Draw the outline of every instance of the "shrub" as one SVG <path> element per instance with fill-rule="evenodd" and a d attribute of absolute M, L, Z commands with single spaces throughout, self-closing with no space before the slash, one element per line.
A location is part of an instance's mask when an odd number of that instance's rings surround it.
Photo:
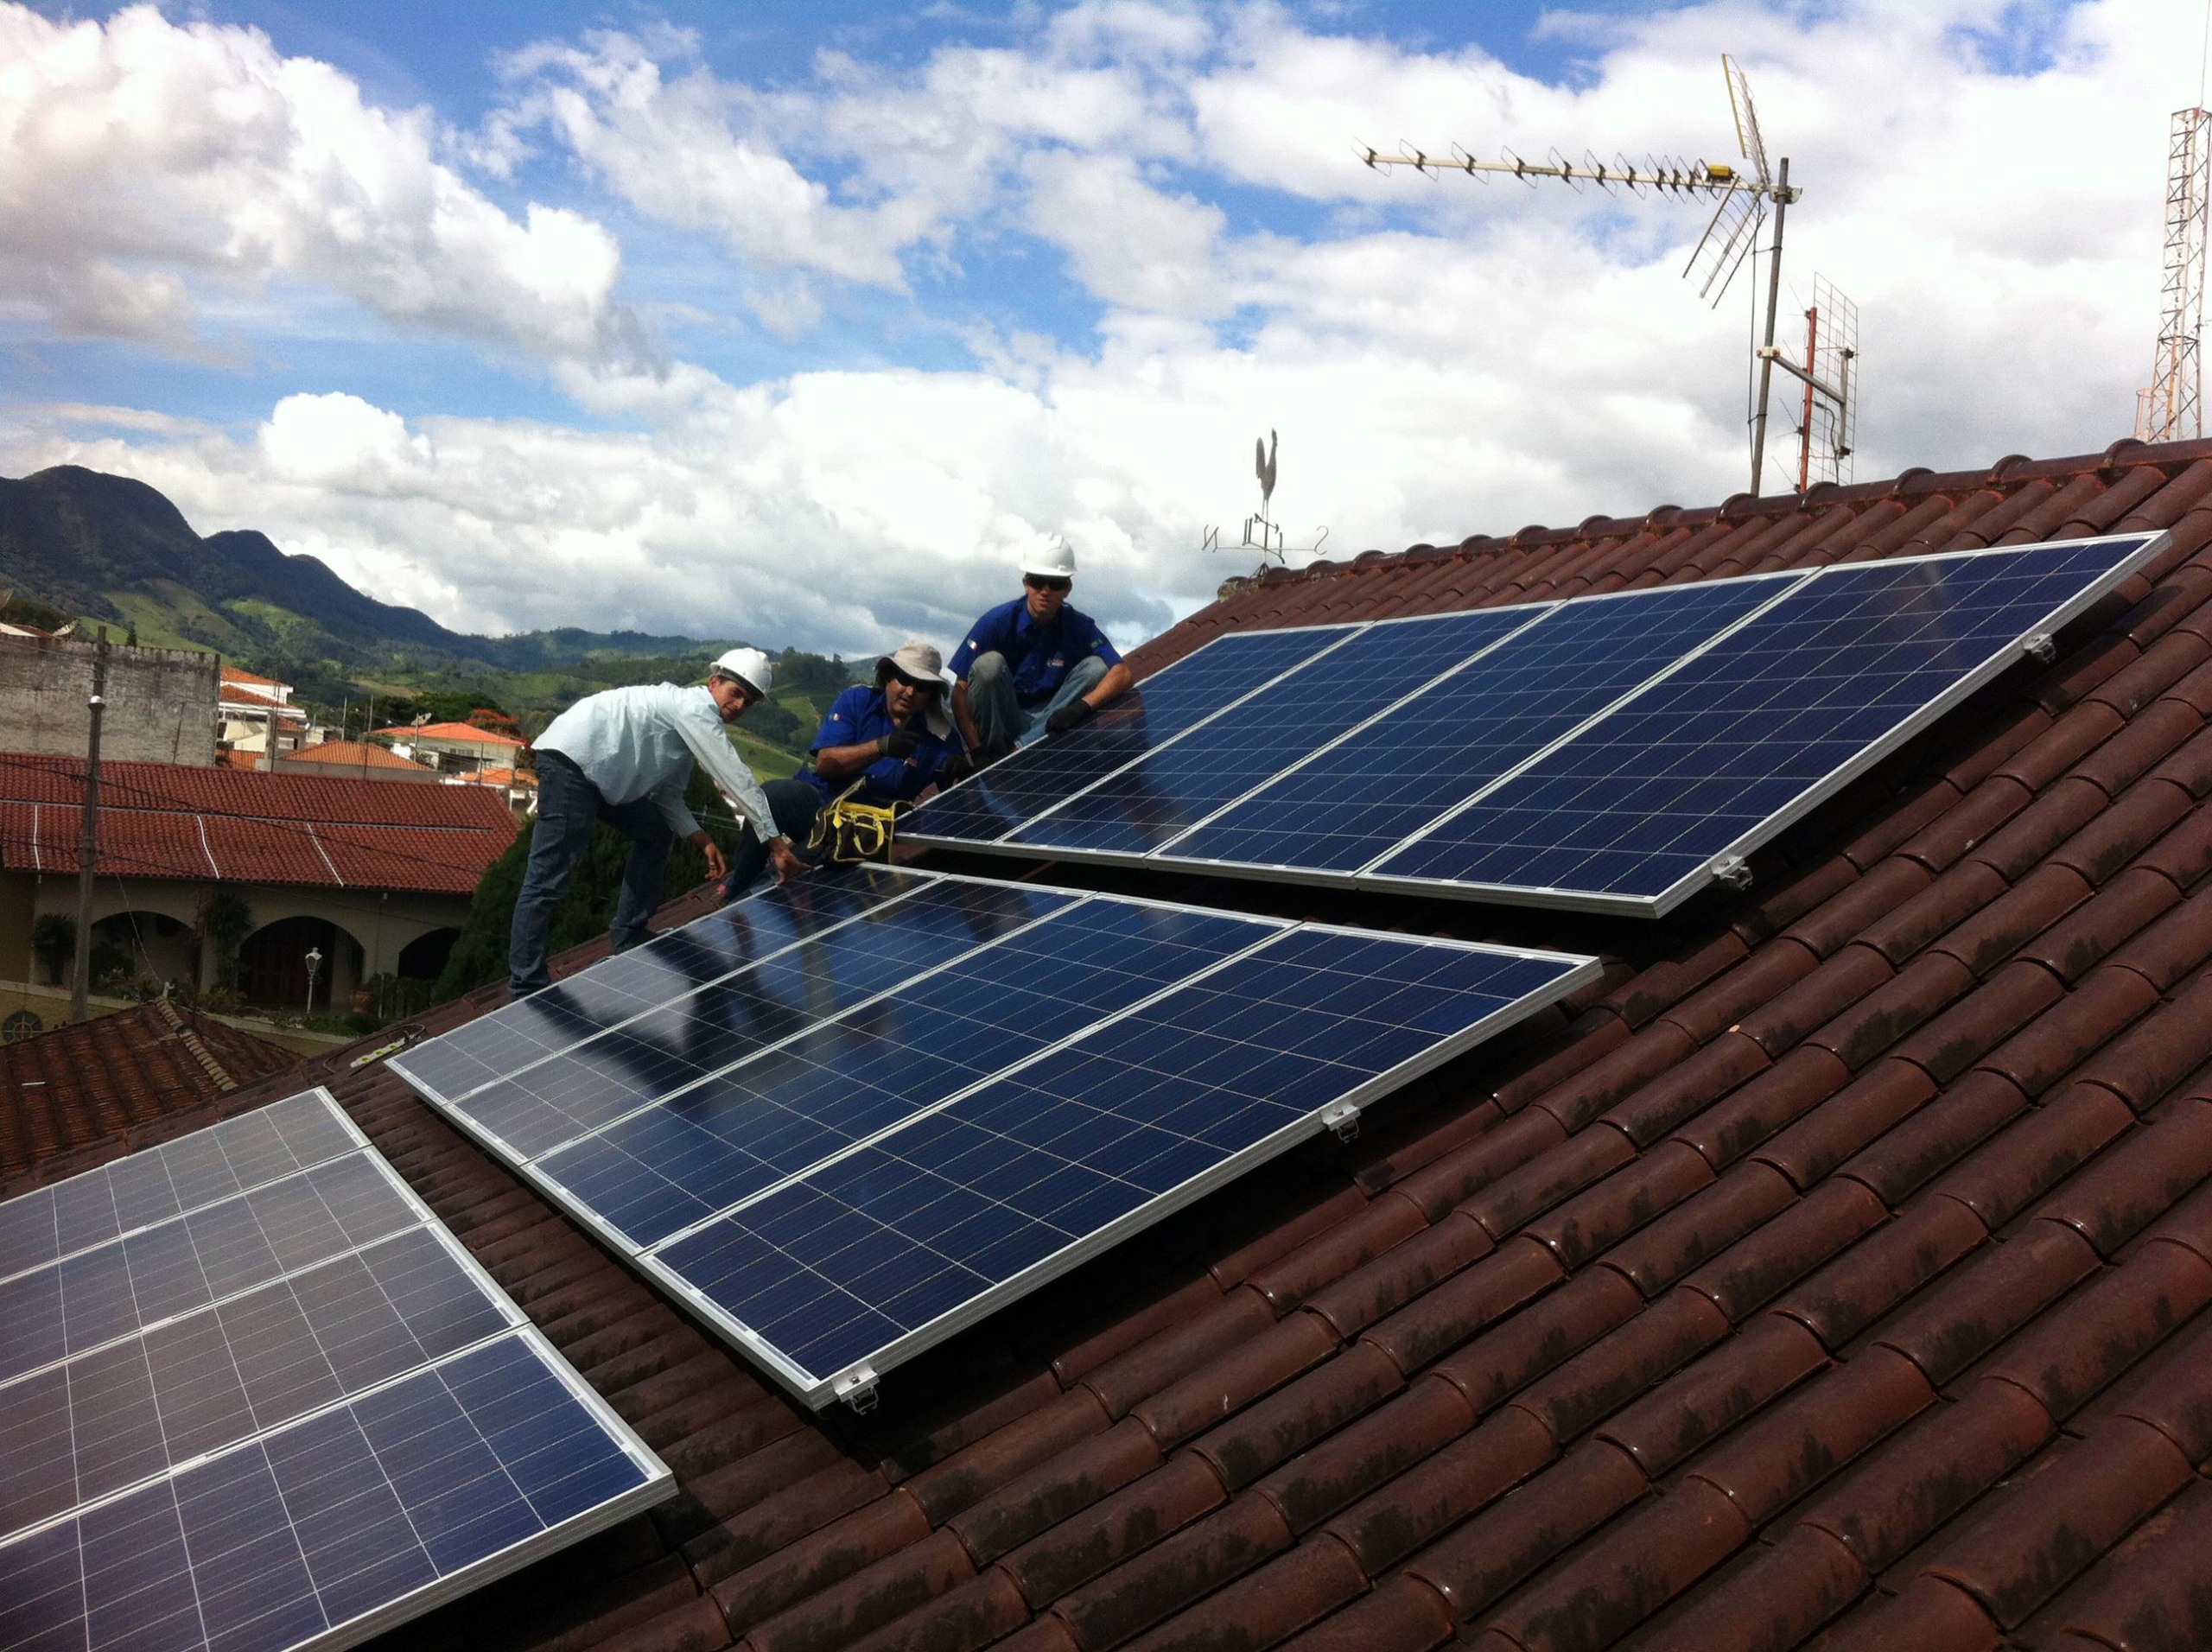
<path fill-rule="evenodd" d="M 48 913 L 39 916 L 33 924 L 31 944 L 34 955 L 48 972 L 49 984 L 63 985 L 65 974 L 74 956 L 76 943 L 75 925 L 71 919 L 59 913 Z"/>

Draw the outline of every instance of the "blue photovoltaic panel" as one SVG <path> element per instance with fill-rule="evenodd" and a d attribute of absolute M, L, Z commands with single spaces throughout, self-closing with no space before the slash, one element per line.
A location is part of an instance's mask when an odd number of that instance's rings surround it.
<path fill-rule="evenodd" d="M 1006 842 L 1021 845 L 1140 855 L 1156 849 L 1304 756 L 1541 616 L 1542 609 L 1523 607 L 1373 625 L 1265 689 L 1025 825 Z"/>
<path fill-rule="evenodd" d="M 1716 857 L 1737 851 L 1757 829 L 1791 817 L 1792 805 L 2018 656 L 2023 636 L 2053 629 L 2090 594 L 2117 579 L 2151 541 L 2146 536 L 1825 569 L 1774 607 L 1449 821 L 1370 868 L 1381 877 L 1658 899 L 1702 881 Z"/>
<path fill-rule="evenodd" d="M 419 1089 L 455 1102 L 525 1064 L 557 1053 L 687 991 L 727 976 L 855 918 L 902 892 L 894 880 L 872 867 L 860 867 L 837 880 L 794 880 L 689 924 L 395 1058 L 392 1063 Z"/>
<path fill-rule="evenodd" d="M 1129 903 L 1090 901 L 1052 917 L 857 1010 L 545 1158 L 543 1172 L 642 1248 L 649 1246 L 963 1090 L 1122 1009 L 1276 933 L 1279 924 L 1228 915 Z"/>
<path fill-rule="evenodd" d="M 669 1472 L 565 1366 L 353 1130 L 325 1093 L 315 1090 L 0 1206 L 0 1246 L 58 1249 L 56 1211 L 98 1210 L 105 1188 L 119 1235 L 19 1270 L 0 1291 L 0 1647 L 104 1647 L 261 1652 L 353 1642 L 664 1496 Z M 133 1219 L 168 1208 L 143 1191 L 165 1185 L 183 1210 L 145 1226 Z M 4 1247 L 0 1264 L 14 1268 L 25 1253 Z"/>
<path fill-rule="evenodd" d="M 1322 627 L 1234 633 L 1215 640 L 1154 675 L 1067 736 L 1040 739 L 924 805 L 900 831 L 948 840 L 993 840 L 1035 814 L 1129 763 L 1352 632 L 1354 626 Z"/>
<path fill-rule="evenodd" d="M 359 1143 L 316 1095 L 308 1094 L 264 1108 L 0 1204 L 0 1279 L 356 1150 Z"/>
<path fill-rule="evenodd" d="M 1473 663 L 1255 792 L 1164 850 L 1164 857 L 1352 874 L 1551 741 L 1786 588 L 1794 575 L 1667 588 L 1560 605 Z"/>
<path fill-rule="evenodd" d="M 15 1276 L 0 1286 L 0 1382 L 345 1252 L 420 1222 L 420 1217 L 365 1153 L 357 1153 Z"/>
<path fill-rule="evenodd" d="M 170 1469 L 510 1329 L 508 1318 L 435 1235 L 419 1227 L 0 1385 L 0 1536 Z"/>
<path fill-rule="evenodd" d="M 849 1153 L 662 1250 L 658 1260 L 805 1372 L 822 1376 L 880 1356 L 880 1351 L 1236 1163 L 1240 1156 L 1295 1134 L 1327 1108 L 1560 982 L 1572 961 L 1304 927 L 1281 934 L 1268 944 L 864 1148 Z"/>
<path fill-rule="evenodd" d="M 899 936 L 915 914 L 963 912 L 960 948 L 890 946 L 899 978 L 868 977 L 868 997 L 823 988 L 779 1041 L 744 1052 L 711 1074 L 679 1062 L 655 1067 L 652 1087 L 603 1088 L 584 1109 L 571 1098 L 530 1115 L 529 1127 L 486 1137 L 520 1171 L 810 1403 L 826 1405 L 859 1377 L 801 1360 L 708 1294 L 681 1259 L 723 1253 L 749 1211 L 858 1172 L 837 1170 L 960 1129 L 993 1097 L 1047 1096 L 1058 1106 L 1116 1112 L 1122 1101 L 1084 1083 L 1120 1085 L 1143 1128 L 1187 1138 L 1142 1175 L 1107 1172 L 1124 1190 L 1158 1186 L 1110 1217 L 1114 1231 L 1130 1230 L 1312 1130 L 1339 1103 L 1351 1109 L 1572 989 L 1595 970 L 1590 959 L 1319 929 L 1269 918 L 908 870 L 883 871 L 905 893 L 836 937 Z M 869 1356 L 879 1366 L 907 1357 L 987 1309 L 981 1297 L 920 1325 L 907 1322 L 962 1274 L 950 1274 L 887 1312 L 907 1329 Z M 519 1101 L 530 1073 L 570 1070 L 588 1044 L 455 1104 L 429 1097 L 458 1118 L 495 1092 Z M 1074 1261 L 1061 1244 L 1016 1272 L 1032 1284 Z M 1055 1218 L 1081 1227 L 1104 1197 L 1084 1181 L 1084 1198 Z M 725 1296 L 748 1289 L 727 1256 L 713 1265 Z M 1053 1138 L 1025 1151 L 1068 1152 L 1075 1141 Z M 550 1143 L 526 1153 L 517 1136 Z"/>
<path fill-rule="evenodd" d="M 554 1357 L 530 1333 L 513 1333 L 354 1400 L 261 1435 L 175 1474 L 0 1546 L 0 1648 L 117 1648 L 118 1652 L 261 1652 L 346 1642 L 466 1588 L 512 1556 L 543 1553 L 594 1528 L 600 1511 L 634 1508 L 639 1492 L 659 1495 L 659 1484 L 552 1363 Z"/>
<path fill-rule="evenodd" d="M 1020 886 L 960 882 L 921 887 L 708 988 L 689 992 L 604 1034 L 484 1087 L 454 1105 L 461 1115 L 517 1155 L 532 1159 L 842 1012 L 912 976 L 1068 905 L 1073 895 Z"/>

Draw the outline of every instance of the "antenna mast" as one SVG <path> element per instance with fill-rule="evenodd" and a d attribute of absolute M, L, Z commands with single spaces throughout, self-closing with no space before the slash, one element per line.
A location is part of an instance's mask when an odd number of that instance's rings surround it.
<path fill-rule="evenodd" d="M 1369 146 L 1355 150 L 1370 168 L 1411 167 L 1421 173 L 1459 171 L 1471 177 L 1503 173 L 1529 181 L 1554 177 L 1576 188 L 1587 181 L 1604 189 L 1719 197 L 1713 215 L 1682 274 L 1699 282 L 1699 296 L 1717 307 L 1754 246 L 1770 206 L 1774 215 L 1764 338 L 1755 354 L 1760 369 L 1752 425 L 1751 491 L 1760 490 L 1773 367 L 1778 365 L 1808 383 L 1808 399 L 1822 407 L 1834 403 L 1831 434 L 1823 461 L 1839 463 L 1848 453 L 1855 415 L 1849 401 L 1849 371 L 1825 384 L 1815 384 L 1815 334 L 1808 336 L 1808 360 L 1802 367 L 1782 354 L 1775 342 L 1779 300 L 1783 228 L 1787 206 L 1799 199 L 1802 189 L 1789 183 L 1787 156 L 1771 171 L 1747 79 L 1732 59 L 1724 54 L 1722 62 L 1745 170 L 1723 163 L 1653 158 L 1639 167 L 1621 156 L 1611 166 L 1587 153 L 1582 164 L 1570 163 L 1555 148 L 1546 162 L 1529 162 L 1508 149 L 1503 161 L 1479 161 L 1455 144 L 1447 156 L 1431 156 L 1408 144 L 1387 156 Z M 1850 356 L 1856 354 L 1856 307 L 1850 307 Z M 1801 492 L 1812 466 L 1808 450 L 1800 455 Z M 1850 302 L 1821 283 L 1834 304 Z M 1808 411 L 1801 437 L 1808 435 L 1815 420 Z"/>
<path fill-rule="evenodd" d="M 2212 115 L 2201 106 L 2179 110 L 2173 114 L 2167 189 L 2162 318 L 2151 386 L 2138 392 L 2136 436 L 2152 442 L 2193 439 L 2202 435 L 2200 348 L 2207 262 L 2208 181 L 2212 181 Z"/>

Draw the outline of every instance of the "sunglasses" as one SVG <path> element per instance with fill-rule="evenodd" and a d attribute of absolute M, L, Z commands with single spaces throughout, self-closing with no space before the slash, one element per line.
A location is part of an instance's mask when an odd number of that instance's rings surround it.
<path fill-rule="evenodd" d="M 1043 591 L 1065 593 L 1071 589 L 1072 581 L 1066 578 L 1024 575 L 1024 583 L 1031 588 Z"/>
<path fill-rule="evenodd" d="M 917 692 L 933 696 L 942 692 L 944 686 L 942 681 L 920 679 L 893 670 L 884 674 L 880 686 L 887 687 L 893 683 L 899 683 Z"/>

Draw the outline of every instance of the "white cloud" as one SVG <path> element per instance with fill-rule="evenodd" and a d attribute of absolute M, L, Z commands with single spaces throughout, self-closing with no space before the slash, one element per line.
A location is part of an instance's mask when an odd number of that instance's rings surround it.
<path fill-rule="evenodd" d="M 518 223 L 437 159 L 430 115 L 371 107 L 351 79 L 315 60 L 283 57 L 259 32 L 207 23 L 173 24 L 148 6 L 123 10 L 105 22 L 54 22 L 19 5 L 0 6 L 0 305 L 67 334 L 105 335 L 184 348 L 193 338 L 194 282 L 252 291 L 280 279 L 326 286 L 392 322 L 543 357 L 596 358 L 624 342 L 613 295 L 620 272 L 620 250 L 606 230 L 569 209 L 531 203 Z"/>
<path fill-rule="evenodd" d="M 1794 346 L 1815 270 L 1863 307 L 1861 477 L 2099 449 L 2126 430 L 2156 321 L 2166 110 L 2195 92 L 2158 42 L 2197 36 L 2177 0 L 2094 0 L 2045 28 L 2031 73 L 1973 33 L 2010 27 L 1999 0 L 1864 0 L 1815 16 L 1715 3 L 1574 23 L 1586 60 L 1570 86 L 1543 86 L 1477 50 L 1435 52 L 1318 32 L 1282 11 L 1096 3 L 1043 17 L 1002 47 L 948 46 L 906 70 L 827 56 L 797 86 L 757 87 L 719 72 L 682 35 L 598 34 L 516 59 L 506 108 L 476 145 L 485 165 L 521 168 L 533 143 L 572 157 L 597 189 L 740 264 L 753 314 L 793 337 L 854 315 L 853 291 L 901 294 L 937 338 L 959 327 L 976 361 L 960 372 L 904 366 L 888 334 L 868 338 L 881 364 L 732 384 L 699 366 L 640 367 L 631 352 L 559 346 L 550 378 L 575 405 L 651 430 L 569 429 L 565 405 L 529 420 L 406 416 L 341 391 L 284 398 L 252 432 L 147 429 L 99 437 L 41 418 L 0 442 L 10 469 L 68 461 L 136 473 L 172 494 L 200 530 L 251 525 L 461 629 L 620 625 L 866 651 L 916 631 L 949 645 L 981 607 L 1010 594 L 1011 546 L 1040 528 L 1068 532 L 1085 568 L 1078 599 L 1131 640 L 1201 602 L 1250 559 L 1200 553 L 1200 533 L 1253 507 L 1252 436 L 1282 432 L 1278 510 L 1296 544 L 1327 528 L 1329 556 L 1723 499 L 1744 486 L 1748 276 L 1714 313 L 1678 277 L 1706 206 L 1372 174 L 1351 156 L 1357 140 L 1727 157 L 1735 147 L 1718 56 L 1735 53 L 1759 94 L 1770 144 L 1808 192 L 1791 214 L 1783 338 Z M 470 315 L 511 302 L 614 327 L 616 270 L 576 201 L 442 241 L 388 226 L 436 224 L 423 160 L 412 188 L 365 189 L 365 245 L 415 247 L 407 316 Z M 177 271 L 197 282 L 224 266 L 190 249 L 232 234 L 215 194 L 184 201 L 162 248 L 134 251 L 105 229 L 47 255 L 74 272 L 112 265 L 122 285 L 78 283 L 100 313 L 159 332 Z M 1011 251 L 1073 283 L 1044 295 L 1075 323 L 995 322 L 1003 289 L 959 286 L 960 261 Z M 323 216 L 276 213 L 308 251 L 259 254 L 257 269 L 352 290 Z M 231 176 L 253 125 L 232 121 L 163 175 Z M 427 117 L 383 114 L 335 78 L 349 132 L 402 133 L 427 157 Z M 188 53 L 258 37 L 172 29 Z M 925 270 L 957 294 L 950 314 L 926 314 Z M 69 34 L 81 55 L 130 30 Z M 107 176 L 101 139 L 79 173 Z"/>

